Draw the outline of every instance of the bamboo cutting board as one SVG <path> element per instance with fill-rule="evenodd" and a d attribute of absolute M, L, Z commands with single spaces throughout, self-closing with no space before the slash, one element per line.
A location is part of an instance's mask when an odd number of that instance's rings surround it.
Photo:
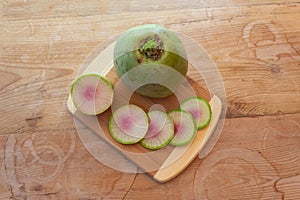
<path fill-rule="evenodd" d="M 70 95 L 68 99 L 67 105 L 70 112 L 78 119 L 82 122 L 96 134 L 100 136 L 103 140 L 110 144 L 120 152 L 124 156 L 130 160 L 142 169 L 155 180 L 159 182 L 165 182 L 175 177 L 181 172 L 194 160 L 206 143 L 212 134 L 221 114 L 222 106 L 220 99 L 216 96 L 211 97 L 206 87 L 196 82 L 187 76 L 186 78 L 187 82 L 183 84 L 177 91 L 185 91 L 186 97 L 195 95 L 208 99 L 212 109 L 212 118 L 209 126 L 203 130 L 199 130 L 195 138 L 190 144 L 180 147 L 174 147 L 170 145 L 164 148 L 155 151 L 146 149 L 138 144 L 128 145 L 124 145 L 117 142 L 110 136 L 108 129 L 108 120 L 112 113 L 111 108 L 95 117 L 96 116 L 89 116 L 78 112 L 73 104 Z M 143 108 L 146 112 L 150 110 L 154 104 L 161 106 L 167 111 L 175 109 L 179 107 L 178 95 L 172 95 L 166 98 L 160 99 L 145 97 L 134 92 L 128 101 L 121 97 L 128 94 L 127 88 L 118 82 L 118 77 L 113 67 L 113 58 L 112 58 L 115 42 L 113 42 L 99 54 L 94 57 L 82 71 L 81 74 L 92 73 L 97 73 L 104 76 L 114 84 L 118 84 L 118 89 L 114 91 L 114 100 L 119 106 L 130 103 L 134 104 Z M 190 89 L 194 92 L 189 92 Z M 193 67 L 190 65 L 189 69 Z"/>

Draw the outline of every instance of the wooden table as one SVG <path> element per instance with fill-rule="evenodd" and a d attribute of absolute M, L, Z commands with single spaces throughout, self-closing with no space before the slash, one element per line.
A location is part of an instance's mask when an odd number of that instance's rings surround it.
<path fill-rule="evenodd" d="M 116 1 L 77 1 L 0 0 L 0 164 L 0 199 L 186 199 L 300 199 L 300 9 L 300 2 L 288 0 L 284 1 L 277 0 L 245 1 L 238 0 L 212 1 L 127 1 L 123 3 Z M 146 23 L 156 23 L 187 35 L 201 44 L 209 53 L 221 72 L 226 91 L 227 113 L 224 128 L 219 141 L 210 154 L 203 159 L 196 159 L 180 176 L 164 184 L 157 183 L 144 174 L 119 172 L 97 161 L 87 150 L 79 139 L 73 118 L 66 109 L 66 101 L 71 83 L 85 58 L 101 42 L 134 26 Z"/>

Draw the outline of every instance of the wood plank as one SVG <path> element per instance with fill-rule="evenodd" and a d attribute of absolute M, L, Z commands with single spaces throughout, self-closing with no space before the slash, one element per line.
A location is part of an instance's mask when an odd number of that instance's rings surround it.
<path fill-rule="evenodd" d="M 136 13 L 101 16 L 70 18 L 66 17 L 49 19 L 22 20 L 13 22 L 1 22 L 0 39 L 0 47 L 1 92 L 0 97 L 1 111 L 10 120 L 0 119 L 0 134 L 17 133 L 33 130 L 32 124 L 38 124 L 33 129 L 42 131 L 72 129 L 72 119 L 68 116 L 64 103 L 71 83 L 85 58 L 93 48 L 110 36 L 121 32 L 133 26 L 146 22 L 145 20 L 155 17 L 154 23 L 161 23 L 174 30 L 187 34 L 205 47 L 218 66 L 223 77 L 227 96 L 228 112 L 226 117 L 235 117 L 279 114 L 300 112 L 299 87 L 300 89 L 299 58 L 300 46 L 299 39 L 300 27 L 298 22 L 300 5 L 296 4 L 285 6 L 272 5 L 265 7 L 255 6 L 251 7 L 225 8 L 217 8 L 208 15 L 205 9 L 192 10 L 187 9 L 180 12 L 170 11 L 163 12 L 157 11 L 146 13 L 142 16 Z M 262 48 L 247 46 L 247 40 L 258 44 Z M 262 51 L 265 47 L 276 48 L 279 52 Z M 282 36 L 278 43 L 273 41 L 274 33 Z M 258 21 L 257 12 L 261 13 L 261 17 L 266 21 Z M 269 59 L 277 55 L 281 55 L 279 60 Z M 247 18 L 241 17 L 241 13 L 247 14 Z M 17 117 L 12 113 L 18 113 Z M 30 120 L 34 117 L 38 120 Z M 280 49 L 285 49 L 282 53 Z"/>
<path fill-rule="evenodd" d="M 284 1 L 280 0 L 244 1 L 240 0 L 210 1 L 201 0 L 193 1 L 142 1 L 126 1 L 126 4 L 113 1 L 75 1 L 0 0 L 0 195 L 0 199 L 154 199 L 165 197 L 171 199 L 299 199 L 300 148 L 299 81 L 299 55 L 300 49 L 299 2 L 291 0 Z M 204 160 L 195 160 L 180 176 L 165 184 L 159 184 L 143 174 L 132 174 L 122 173 L 110 168 L 93 158 L 80 141 L 76 132 L 72 117 L 68 114 L 65 104 L 70 84 L 83 61 L 91 50 L 110 36 L 124 31 L 133 26 L 146 23 L 157 23 L 186 34 L 202 44 L 217 64 L 223 77 L 227 95 L 228 113 L 222 136 L 213 151 Z"/>
<path fill-rule="evenodd" d="M 300 198 L 300 194 L 298 190 L 299 187 L 300 189 L 300 175 L 298 175 L 296 176 L 290 177 L 281 179 L 277 182 L 276 187 L 278 190 L 278 191 L 283 193 L 285 198 L 285 199 L 290 200 L 294 199 L 298 199 Z"/>
<path fill-rule="evenodd" d="M 0 199 L 152 199 L 166 197 L 174 199 L 299 199 L 300 128 L 299 97 L 300 84 L 299 65 L 300 39 L 300 7 L 298 1 L 267 0 L 257 1 L 228 0 L 222 1 L 177 1 L 171 4 L 169 0 L 165 1 L 132 1 L 124 3 L 112 1 L 75 1 L 0 0 L 0 187 Z M 159 184 L 143 174 L 130 174 L 118 172 L 93 158 L 80 141 L 75 130 L 73 119 L 68 113 L 65 104 L 70 84 L 88 53 L 100 43 L 112 35 L 122 32 L 134 26 L 146 23 L 157 23 L 186 34 L 202 44 L 217 64 L 223 77 L 227 95 L 228 113 L 222 136 L 213 151 L 204 160 L 196 160 L 179 176 L 172 181 L 165 184 Z"/>
<path fill-rule="evenodd" d="M 298 185 L 299 179 L 297 175 L 300 171 L 300 159 L 299 155 L 300 147 L 300 114 L 287 115 L 249 118 L 227 119 L 223 131 L 222 135 L 218 143 L 211 153 L 204 160 L 195 160 L 188 169 L 172 181 L 159 186 L 141 175 L 137 176 L 132 188 L 126 197 L 129 199 L 134 199 L 143 196 L 145 199 L 158 198 L 163 195 L 173 199 L 282 199 L 296 199 L 299 189 Z M 283 122 L 278 125 L 275 122 Z M 282 177 L 291 177 L 286 179 Z"/>
<path fill-rule="evenodd" d="M 4 134 L 21 133 L 35 131 L 68 130 L 75 129 L 73 119 L 67 111 L 65 102 L 63 102 L 69 94 L 69 84 L 72 80 L 70 78 L 74 71 L 70 69 L 63 69 L 40 67 L 1 67 L 1 76 L 6 78 L 1 79 L 0 108 L 3 117 L 0 118 L 0 134 Z"/>
<path fill-rule="evenodd" d="M 104 165 L 94 159 L 80 142 L 76 131 L 62 131 L 34 132 L 29 133 L 1 136 L 0 159 L 1 164 L 0 171 L 0 195 L 1 199 L 46 199 L 50 198 L 57 199 L 99 198 L 100 197 L 114 199 L 121 199 L 125 194 L 134 178 L 129 174 L 119 172 Z"/>
<path fill-rule="evenodd" d="M 91 0 L 87 2 L 85 1 L 68 1 L 64 2 L 57 0 L 44 2 L 36 0 L 27 1 L 15 0 L 10 1 L 0 1 L 0 18 L 11 21 L 13 20 L 32 19 L 41 18 L 72 17 L 98 15 L 111 15 L 121 13 L 137 13 L 142 15 L 146 12 L 171 10 L 175 11 L 183 8 L 188 9 L 210 8 L 225 7 L 253 6 L 260 5 L 278 5 L 279 3 L 282 5 L 287 4 L 298 3 L 292 0 L 286 0 L 284 3 L 280 0 L 262 0 L 258 4 L 256 0 L 245 1 L 239 0 L 234 1 L 226 0 L 221 2 L 217 1 L 209 1 L 201 0 L 189 1 L 185 0 L 176 2 L 169 0 L 163 2 L 156 0 L 150 2 L 145 0 L 139 1 L 135 0 L 122 2 L 123 1 L 117 1 Z"/>
<path fill-rule="evenodd" d="M 143 198 L 148 199 L 158 198 L 162 196 L 175 199 L 202 199 L 216 198 L 228 199 L 232 198 L 245 199 L 257 198 L 266 199 L 279 199 L 284 196 L 288 199 L 295 199 L 299 193 L 299 187 L 293 187 L 298 185 L 299 179 L 300 153 L 300 114 L 293 114 L 289 115 L 273 116 L 251 118 L 247 117 L 238 119 L 227 119 L 219 142 L 210 154 L 203 160 L 197 159 L 179 176 L 171 181 L 164 184 L 157 183 L 144 174 L 132 174 L 119 172 L 103 164 L 92 157 L 80 141 L 76 131 L 66 131 L 28 132 L 22 134 L 0 135 L 0 195 L 3 199 L 12 197 L 17 198 L 44 199 L 50 198 L 59 199 L 81 198 L 128 199 Z"/>

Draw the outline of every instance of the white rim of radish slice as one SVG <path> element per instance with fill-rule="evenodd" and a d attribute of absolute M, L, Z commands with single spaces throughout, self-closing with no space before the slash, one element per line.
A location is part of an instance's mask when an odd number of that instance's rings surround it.
<path fill-rule="evenodd" d="M 189 143 L 193 140 L 196 135 L 197 131 L 197 126 L 195 121 L 193 117 L 189 112 L 182 110 L 174 110 L 168 113 L 168 114 L 173 121 L 174 125 L 174 137 L 171 141 L 170 144 L 174 146 L 183 146 Z"/>
<path fill-rule="evenodd" d="M 168 145 L 173 138 L 174 136 L 174 125 L 172 119 L 165 113 L 161 111 L 150 111 L 149 113 L 148 111 L 149 123 L 149 127 L 144 139 L 141 140 L 140 143 L 143 147 L 154 150 L 160 149 Z"/>
<path fill-rule="evenodd" d="M 130 105 L 123 105 L 113 112 L 109 120 L 109 131 L 112 137 L 117 141 L 122 144 L 133 144 L 138 142 L 143 139 L 147 132 L 149 125 L 147 114 L 144 111 L 144 110 L 132 104 L 128 104 Z M 135 119 L 130 119 L 133 117 Z"/>
<path fill-rule="evenodd" d="M 181 103 L 180 108 L 188 112 L 193 116 L 195 120 L 197 125 L 197 129 L 199 130 L 204 128 L 207 127 L 210 122 L 212 113 L 210 105 L 207 101 L 206 99 L 199 97 L 191 97 L 186 99 Z"/>
<path fill-rule="evenodd" d="M 83 113 L 89 115 L 96 115 L 101 113 L 107 110 L 111 106 L 113 99 L 113 87 L 110 81 L 103 77 L 98 74 L 83 74 L 74 81 L 71 88 L 71 94 L 73 103 L 78 110 Z M 84 95 L 88 95 L 90 99 L 83 97 Z M 85 87 L 89 88 L 86 90 L 83 88 Z"/>

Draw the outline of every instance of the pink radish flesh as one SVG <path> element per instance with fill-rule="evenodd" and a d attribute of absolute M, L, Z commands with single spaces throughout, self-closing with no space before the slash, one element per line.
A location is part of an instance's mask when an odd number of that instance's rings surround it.
<path fill-rule="evenodd" d="M 150 121 L 149 128 L 146 135 L 143 140 L 141 140 L 140 144 L 146 148 L 154 150 L 162 148 L 166 146 L 167 146 L 174 136 L 174 127 L 173 123 L 171 119 L 166 113 L 159 111 L 149 111 L 148 116 Z"/>
<path fill-rule="evenodd" d="M 133 144 L 138 142 L 143 139 L 147 132 L 149 126 L 148 122 L 148 118 L 145 112 L 140 108 L 134 105 L 130 104 L 131 105 L 126 105 L 122 106 L 114 111 L 109 121 L 109 131 L 111 135 L 114 139 L 120 143 L 125 144 Z"/>
<path fill-rule="evenodd" d="M 184 133 L 185 129 L 185 125 L 182 123 L 174 123 L 174 135 L 179 135 Z"/>
<path fill-rule="evenodd" d="M 83 95 L 86 100 L 90 101 L 94 101 L 96 94 L 96 90 L 95 86 L 89 85 L 91 86 L 86 86 L 88 87 L 84 90 L 82 95 Z"/>
<path fill-rule="evenodd" d="M 192 110 L 186 110 L 191 113 L 194 118 L 196 119 L 200 118 L 201 114 L 199 110 L 195 109 L 190 109 Z"/>
<path fill-rule="evenodd" d="M 181 110 L 176 110 L 169 113 L 170 118 L 173 120 L 174 126 L 174 137 L 170 143 L 171 144 L 175 146 L 182 146 L 187 144 L 192 141 L 196 134 L 196 131 L 197 127 L 195 121 L 193 117 L 189 112 Z"/>
<path fill-rule="evenodd" d="M 121 119 L 120 126 L 121 130 L 125 131 L 125 132 L 129 130 L 133 127 L 134 122 L 132 118 L 130 117 L 124 116 L 123 115 Z"/>
<path fill-rule="evenodd" d="M 111 83 L 103 77 L 97 74 L 84 74 L 76 79 L 72 86 L 71 91 L 71 95 L 73 103 L 77 109 L 83 113 L 90 115 L 96 115 L 101 113 L 108 109 L 112 103 L 113 95 L 113 88 Z"/>
<path fill-rule="evenodd" d="M 197 125 L 197 129 L 202 129 L 208 126 L 209 123 L 211 118 L 212 112 L 210 106 L 210 104 L 205 99 L 195 96 L 196 97 L 191 97 L 186 99 L 181 103 L 180 108 L 188 112 L 192 115 L 195 120 Z"/>
<path fill-rule="evenodd" d="M 147 133 L 147 138 L 155 138 L 153 137 L 158 136 L 161 130 L 159 129 L 155 123 L 154 124 L 152 120 L 151 119 L 149 126 L 148 135 Z"/>

